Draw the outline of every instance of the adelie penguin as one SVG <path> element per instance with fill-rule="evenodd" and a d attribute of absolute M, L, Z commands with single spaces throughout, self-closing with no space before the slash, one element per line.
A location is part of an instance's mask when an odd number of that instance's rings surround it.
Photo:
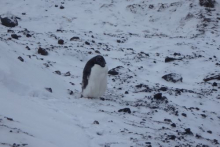
<path fill-rule="evenodd" d="M 107 86 L 107 79 L 108 67 L 107 67 L 105 59 L 101 55 L 97 55 L 89 60 L 86 64 L 83 71 L 82 88 L 82 97 L 91 98 L 97 98 L 101 97 L 105 93 Z"/>

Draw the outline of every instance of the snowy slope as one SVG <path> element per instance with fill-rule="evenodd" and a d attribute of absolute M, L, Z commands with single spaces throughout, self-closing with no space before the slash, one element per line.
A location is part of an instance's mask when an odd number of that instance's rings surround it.
<path fill-rule="evenodd" d="M 20 0 L 1 0 L 0 17 L 13 16 L 18 17 L 18 26 L 11 29 L 0 24 L 0 146 L 5 147 L 9 146 L 46 147 L 126 147 L 130 146 L 137 147 L 145 146 L 149 147 L 191 146 L 201 146 L 219 147 L 220 138 L 220 80 L 212 80 L 204 81 L 205 78 L 220 75 L 220 30 L 219 26 L 220 14 L 220 2 L 216 0 L 215 8 L 206 8 L 199 5 L 199 1 L 193 0 L 145 0 L 96 0 L 92 1 L 82 0 L 30 0 L 26 1 Z M 82 71 L 87 61 L 97 54 L 103 55 L 110 70 L 118 71 L 119 75 L 108 75 L 108 88 L 103 98 L 97 99 L 80 98 Z M 175 83 L 164 80 L 163 75 L 174 73 L 182 76 L 182 82 Z M 47 50 L 49 54 L 45 56 L 38 54 L 39 47 Z M 164 62 L 167 57 L 178 59 L 170 62 Z M 64 39 L 64 45 L 58 44 L 58 39 Z M 21 36 L 17 39 L 12 38 L 12 33 Z M 121 112 L 118 111 L 125 108 L 131 111 Z M 71 40 L 72 37 L 78 37 L 79 39 Z"/>

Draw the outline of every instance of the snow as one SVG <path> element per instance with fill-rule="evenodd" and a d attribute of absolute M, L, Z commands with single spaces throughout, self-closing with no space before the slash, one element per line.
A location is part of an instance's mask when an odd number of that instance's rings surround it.
<path fill-rule="evenodd" d="M 8 28 L 0 24 L 0 146 L 4 147 L 17 145 L 35 147 L 67 147 L 71 146 L 84 147 L 111 147 L 168 146 L 219 146 L 220 138 L 220 107 L 220 84 L 219 80 L 203 81 L 204 77 L 220 74 L 220 50 L 219 37 L 220 31 L 219 26 L 220 2 L 216 0 L 215 8 L 205 8 L 200 6 L 198 1 L 190 0 L 169 0 L 165 2 L 161 0 L 154 1 L 132 0 L 96 0 L 92 1 L 80 0 L 43 0 L 39 1 L 31 0 L 27 1 L 19 0 L 2 0 L 0 4 L 0 16 L 18 16 L 18 27 Z M 99 51 L 104 57 L 110 70 L 121 65 L 118 69 L 119 75 L 108 75 L 108 88 L 102 99 L 94 99 L 80 98 L 81 92 L 81 85 L 83 68 L 89 59 L 100 53 L 94 51 Z M 182 82 L 174 83 L 165 81 L 162 76 L 171 73 L 180 74 L 183 78 Z M 43 56 L 37 53 L 39 46 L 49 51 L 49 56 Z M 179 58 L 183 59 L 165 63 L 165 57 Z M 164 100 L 156 100 L 153 96 L 158 93 L 162 93 Z M 130 108 L 131 114 L 117 111 L 124 108 Z M 16 34 L 21 36 L 18 40 L 11 38 L 11 34 Z M 59 39 L 64 39 L 64 45 L 57 44 Z M 81 39 L 74 41 L 69 41 L 73 36 Z M 193 134 L 187 134 L 185 129 L 189 128 Z M 70 72 L 71 76 L 65 76 L 66 72 Z M 22 57 L 24 62 L 19 61 L 18 57 Z M 62 75 L 55 74 L 58 69 Z M 51 87 L 52 93 L 45 89 Z M 170 135 L 174 135 L 176 137 L 170 140 Z M 86 40 L 91 45 L 85 45 Z M 212 86 L 215 81 L 218 86 Z M 171 127 L 174 122 L 177 127 Z M 28 33 L 32 37 L 25 37 Z M 65 9 L 60 9 L 61 4 Z M 166 91 L 160 89 L 166 87 Z M 98 120 L 99 124 L 93 122 Z M 153 4 L 153 8 L 148 7 Z M 29 51 L 26 46 L 30 47 Z"/>

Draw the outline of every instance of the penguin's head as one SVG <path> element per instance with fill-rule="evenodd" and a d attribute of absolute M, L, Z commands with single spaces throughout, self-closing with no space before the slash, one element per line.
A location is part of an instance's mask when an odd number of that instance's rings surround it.
<path fill-rule="evenodd" d="M 103 56 L 99 55 L 95 57 L 94 63 L 100 65 L 101 67 L 105 67 L 105 63 L 106 64 L 104 57 L 103 59 Z"/>

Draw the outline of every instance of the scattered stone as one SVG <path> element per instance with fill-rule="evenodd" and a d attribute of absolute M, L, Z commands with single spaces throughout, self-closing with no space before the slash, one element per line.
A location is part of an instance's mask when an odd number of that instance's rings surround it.
<path fill-rule="evenodd" d="M 154 5 L 150 4 L 149 7 L 151 9 L 155 8 L 154 7 Z"/>
<path fill-rule="evenodd" d="M 58 7 L 58 5 L 55 5 L 55 7 Z"/>
<path fill-rule="evenodd" d="M 40 54 L 46 56 L 48 55 L 48 52 L 46 51 L 47 50 L 40 47 L 38 50 L 38 54 Z"/>
<path fill-rule="evenodd" d="M 6 26 L 7 27 L 14 27 L 18 25 L 18 22 L 16 17 L 13 16 L 9 18 L 10 17 L 7 17 L 1 18 L 1 21 L 2 25 Z"/>
<path fill-rule="evenodd" d="M 121 43 L 121 40 L 117 40 L 117 43 Z"/>
<path fill-rule="evenodd" d="M 64 44 L 64 40 L 60 39 L 58 40 L 58 44 L 63 45 Z"/>
<path fill-rule="evenodd" d="M 63 7 L 61 4 L 60 9 L 64 9 L 64 5 Z"/>
<path fill-rule="evenodd" d="M 210 134 L 212 134 L 212 131 L 208 130 L 207 132 Z"/>
<path fill-rule="evenodd" d="M 215 82 L 211 85 L 214 86 L 218 86 L 216 82 Z"/>
<path fill-rule="evenodd" d="M 174 123 L 171 124 L 172 127 L 176 127 L 176 124 Z"/>
<path fill-rule="evenodd" d="M 154 99 L 162 99 L 162 93 L 158 93 L 154 95 Z"/>
<path fill-rule="evenodd" d="M 169 119 L 164 119 L 165 122 L 173 122 Z"/>
<path fill-rule="evenodd" d="M 86 41 L 85 43 L 86 45 L 90 45 L 90 43 Z"/>
<path fill-rule="evenodd" d="M 201 6 L 202 6 L 210 8 L 214 8 L 216 1 L 214 0 L 199 0 L 200 7 Z"/>
<path fill-rule="evenodd" d="M 98 124 L 100 123 L 96 120 L 92 123 L 94 124 Z"/>
<path fill-rule="evenodd" d="M 22 62 L 24 62 L 24 59 L 20 56 L 17 58 Z"/>
<path fill-rule="evenodd" d="M 169 73 L 171 74 L 164 75 L 162 78 L 167 81 L 170 82 L 176 83 L 177 82 L 182 82 L 183 77 L 182 79 L 181 75 L 174 73 Z"/>
<path fill-rule="evenodd" d="M 101 97 L 100 96 L 100 100 L 105 101 L 105 98 Z"/>
<path fill-rule="evenodd" d="M 182 113 L 182 116 L 186 117 L 188 116 L 184 113 Z"/>
<path fill-rule="evenodd" d="M 52 88 L 44 88 L 51 93 L 52 93 Z"/>
<path fill-rule="evenodd" d="M 110 70 L 109 69 L 108 74 L 113 75 L 118 75 L 119 73 L 114 69 L 116 68 L 114 68 Z"/>
<path fill-rule="evenodd" d="M 189 135 L 193 135 L 193 133 L 192 133 L 190 128 L 189 128 L 185 129 L 185 130 L 184 134 Z"/>
<path fill-rule="evenodd" d="M 130 115 L 131 111 L 130 108 L 126 108 L 118 110 L 118 112 L 122 112 L 129 113 Z"/>
<path fill-rule="evenodd" d="M 10 121 L 14 121 L 12 118 L 6 117 L 5 118 Z"/>
<path fill-rule="evenodd" d="M 129 94 L 129 92 L 127 91 L 125 91 L 125 94 Z"/>
<path fill-rule="evenodd" d="M 203 79 L 205 82 L 212 80 L 220 80 L 220 74 L 218 75 L 213 76 Z"/>
<path fill-rule="evenodd" d="M 200 115 L 204 118 L 208 117 L 204 114 L 202 114 Z"/>
<path fill-rule="evenodd" d="M 54 72 L 57 73 L 55 74 L 61 75 L 61 72 L 58 70 Z"/>
<path fill-rule="evenodd" d="M 16 34 L 11 34 L 11 37 L 14 39 L 19 39 L 17 38 L 21 37 Z"/>
<path fill-rule="evenodd" d="M 69 40 L 72 41 L 76 41 L 81 39 L 78 37 L 73 37 Z"/>
<path fill-rule="evenodd" d="M 26 15 L 26 13 L 22 13 L 22 15 Z"/>
<path fill-rule="evenodd" d="M 26 38 L 27 36 L 28 38 L 33 36 L 29 35 L 31 34 L 26 34 Z"/>
<path fill-rule="evenodd" d="M 95 53 L 100 54 L 100 51 L 96 50 Z"/>
<path fill-rule="evenodd" d="M 66 72 L 64 76 L 70 76 L 72 74 L 69 72 L 70 71 Z"/>
<path fill-rule="evenodd" d="M 68 93 L 71 95 L 73 95 L 73 91 L 69 89 L 68 88 Z"/>
<path fill-rule="evenodd" d="M 168 88 L 166 87 L 162 87 L 158 90 L 165 91 L 167 91 Z"/>
<path fill-rule="evenodd" d="M 6 31 L 9 33 L 14 33 L 14 31 L 9 29 L 9 30 Z"/>
<path fill-rule="evenodd" d="M 195 137 L 199 139 L 200 137 L 201 139 L 201 135 L 197 134 L 196 135 Z"/>
<path fill-rule="evenodd" d="M 174 56 L 181 56 L 181 54 L 179 53 L 174 53 Z"/>
<path fill-rule="evenodd" d="M 176 136 L 174 135 L 168 135 L 168 139 L 175 140 Z"/>
<path fill-rule="evenodd" d="M 154 95 L 154 99 L 158 100 L 162 100 L 161 101 L 168 99 L 164 96 L 162 96 L 162 93 L 158 93 Z"/>
<path fill-rule="evenodd" d="M 178 59 L 170 57 L 166 57 L 165 59 L 165 63 L 170 62 L 176 60 L 181 60 L 183 59 Z"/>

